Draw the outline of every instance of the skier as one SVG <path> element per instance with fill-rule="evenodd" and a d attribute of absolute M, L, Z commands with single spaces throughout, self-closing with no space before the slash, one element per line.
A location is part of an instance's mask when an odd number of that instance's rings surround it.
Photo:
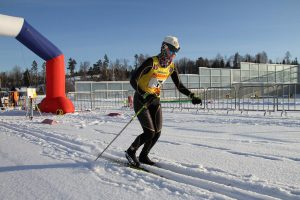
<path fill-rule="evenodd" d="M 17 89 L 14 87 L 11 89 L 11 95 L 10 93 L 11 97 L 11 100 L 12 104 L 14 107 L 18 106 L 19 97 L 19 93 Z"/>
<path fill-rule="evenodd" d="M 130 82 L 135 91 L 134 98 L 134 109 L 136 113 L 145 105 L 146 105 L 145 109 L 138 115 L 138 118 L 143 130 L 143 133 L 139 135 L 125 152 L 125 155 L 131 165 L 139 167 L 140 163 L 151 165 L 155 164 L 148 156 L 150 150 L 154 146 L 161 134 L 162 122 L 162 114 L 160 100 L 160 89 L 162 85 L 167 79 L 170 76 L 179 91 L 192 99 L 192 104 L 202 104 L 202 100 L 183 85 L 179 78 L 178 71 L 173 62 L 173 60 L 180 48 L 177 37 L 171 36 L 166 36 L 163 41 L 161 47 L 161 52 L 156 56 L 149 58 L 142 63 L 132 75 Z M 144 145 L 138 160 L 136 156 L 136 152 L 140 146 Z"/>

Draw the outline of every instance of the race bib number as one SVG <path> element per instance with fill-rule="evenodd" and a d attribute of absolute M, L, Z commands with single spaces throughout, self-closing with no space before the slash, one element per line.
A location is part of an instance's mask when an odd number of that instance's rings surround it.
<path fill-rule="evenodd" d="M 164 80 L 159 80 L 156 78 L 151 78 L 148 85 L 149 88 L 160 88 L 164 82 Z"/>

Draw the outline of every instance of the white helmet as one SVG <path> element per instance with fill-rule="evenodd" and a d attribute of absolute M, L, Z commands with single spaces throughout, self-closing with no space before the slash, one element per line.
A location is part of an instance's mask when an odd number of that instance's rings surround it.
<path fill-rule="evenodd" d="M 169 44 L 173 47 L 172 50 L 175 50 L 173 51 L 178 52 L 180 48 L 178 40 L 178 38 L 173 36 L 166 36 L 164 39 L 163 43 Z"/>

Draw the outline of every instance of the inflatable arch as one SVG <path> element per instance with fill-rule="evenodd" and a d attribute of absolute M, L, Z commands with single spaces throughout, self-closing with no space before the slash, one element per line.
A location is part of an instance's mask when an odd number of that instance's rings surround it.
<path fill-rule="evenodd" d="M 40 57 L 46 61 L 46 96 L 39 105 L 39 107 L 42 112 L 61 113 L 69 113 L 74 112 L 74 106 L 72 102 L 66 97 L 65 92 L 65 71 L 64 56 L 60 50 L 36 30 L 28 23 L 23 18 L 4 15 L 0 14 L 0 35 L 5 36 L 14 37 L 32 51 Z"/>

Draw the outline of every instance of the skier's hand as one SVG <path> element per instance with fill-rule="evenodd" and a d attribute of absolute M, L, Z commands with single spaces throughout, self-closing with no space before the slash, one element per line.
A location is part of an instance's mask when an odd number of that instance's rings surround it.
<path fill-rule="evenodd" d="M 192 93 L 188 96 L 191 98 L 192 102 L 192 104 L 197 105 L 195 104 L 199 104 L 202 105 L 202 101 L 200 97 L 195 96 L 195 95 L 196 94 Z"/>
<path fill-rule="evenodd" d="M 155 94 L 145 93 L 143 96 L 144 101 L 145 102 L 143 103 L 148 105 L 152 103 L 155 99 L 160 98 Z"/>

